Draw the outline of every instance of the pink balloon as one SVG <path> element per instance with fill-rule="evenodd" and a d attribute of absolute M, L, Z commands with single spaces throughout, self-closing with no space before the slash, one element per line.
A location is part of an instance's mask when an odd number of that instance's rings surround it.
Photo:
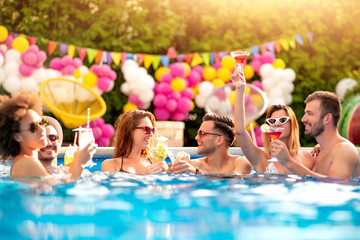
<path fill-rule="evenodd" d="M 189 81 L 189 85 L 190 87 L 195 86 L 199 83 L 200 83 L 202 79 L 201 74 L 197 71 L 196 71 L 193 69 L 192 69 L 187 77 L 188 81 Z"/>
<path fill-rule="evenodd" d="M 253 60 L 251 61 L 254 61 L 259 60 L 260 62 L 261 55 L 257 53 L 258 54 L 254 54 L 251 59 Z"/>
<path fill-rule="evenodd" d="M 34 67 L 38 69 L 42 67 L 43 67 L 43 62 L 39 62 L 35 64 Z"/>
<path fill-rule="evenodd" d="M 100 66 L 98 65 L 93 65 L 92 67 L 91 65 L 90 71 L 98 76 L 99 76 Z"/>
<path fill-rule="evenodd" d="M 144 106 L 143 102 L 142 102 L 139 100 L 136 104 L 139 109 L 142 109 Z"/>
<path fill-rule="evenodd" d="M 39 49 L 37 45 L 33 45 L 29 46 L 29 48 L 27 50 L 27 52 L 32 52 L 36 54 L 39 52 Z"/>
<path fill-rule="evenodd" d="M 92 125 L 93 124 L 99 127 L 105 124 L 105 123 L 104 119 L 100 117 L 101 118 L 98 118 L 92 121 Z"/>
<path fill-rule="evenodd" d="M 108 75 L 109 79 L 113 81 L 116 80 L 117 76 L 116 72 L 112 70 L 108 73 Z"/>
<path fill-rule="evenodd" d="M 170 113 L 167 109 L 163 108 L 155 108 L 154 110 L 154 114 L 157 120 L 161 121 L 165 121 L 169 119 L 170 117 Z"/>
<path fill-rule="evenodd" d="M 267 52 L 262 53 L 260 60 L 263 64 L 268 63 L 272 64 L 275 59 L 275 54 L 271 52 L 267 51 Z"/>
<path fill-rule="evenodd" d="M 19 67 L 19 71 L 22 76 L 27 77 L 31 76 L 34 70 L 34 68 L 33 67 L 28 65 L 24 63 L 22 63 Z"/>
<path fill-rule="evenodd" d="M 102 138 L 98 139 L 95 139 L 95 143 L 99 145 L 98 146 L 102 147 L 109 146 L 110 146 L 110 140 L 107 138 Z"/>
<path fill-rule="evenodd" d="M 180 112 L 184 113 L 189 112 L 189 111 L 191 107 L 191 100 L 190 100 L 187 98 L 183 97 L 179 99 L 177 103 L 178 103 L 177 106 L 177 111 Z"/>
<path fill-rule="evenodd" d="M 157 94 L 154 98 L 153 102 L 154 106 L 160 108 L 160 107 L 164 107 L 166 104 L 167 100 L 168 100 L 166 96 L 162 94 Z"/>
<path fill-rule="evenodd" d="M 218 99 L 222 101 L 225 100 L 226 95 L 224 90 L 218 90 L 215 94 L 218 98 Z"/>
<path fill-rule="evenodd" d="M 36 64 L 37 62 L 37 57 L 35 53 L 31 52 L 25 52 L 25 54 L 23 55 L 22 53 L 21 56 L 24 56 L 23 59 L 24 63 L 26 63 L 28 65 L 32 66 Z"/>
<path fill-rule="evenodd" d="M 103 134 L 103 131 L 101 127 L 93 126 L 95 127 L 92 127 L 93 134 L 95 138 L 101 138 Z"/>
<path fill-rule="evenodd" d="M 174 112 L 177 108 L 178 105 L 176 100 L 174 99 L 169 99 L 166 104 L 166 109 L 171 112 Z"/>
<path fill-rule="evenodd" d="M 61 71 L 63 75 L 73 75 L 75 71 L 75 68 L 71 65 L 66 65 Z"/>
<path fill-rule="evenodd" d="M 193 67 L 191 71 L 194 71 L 199 73 L 200 74 L 200 78 L 202 79 L 204 70 L 203 71 L 203 67 L 198 65 L 199 66 L 195 66 L 194 69 Z"/>
<path fill-rule="evenodd" d="M 104 124 L 102 127 L 102 137 L 105 138 L 111 138 L 114 134 L 114 127 L 110 124 Z"/>
<path fill-rule="evenodd" d="M 193 100 L 194 92 L 191 90 L 193 89 L 187 88 L 185 88 L 181 93 L 182 96 L 187 98 L 191 100 L 192 98 Z"/>
<path fill-rule="evenodd" d="M 136 104 L 140 101 L 139 97 L 135 94 L 131 94 L 128 99 L 129 102 L 135 104 Z"/>
<path fill-rule="evenodd" d="M 175 112 L 171 117 L 172 120 L 177 121 L 184 121 L 188 118 L 189 114 L 188 112 Z"/>
<path fill-rule="evenodd" d="M 180 97 L 181 99 L 181 93 L 176 91 L 172 91 L 174 92 L 171 92 L 170 96 L 169 94 L 169 99 L 173 99 L 178 100 Z"/>
<path fill-rule="evenodd" d="M 262 67 L 262 62 L 259 60 L 253 60 L 248 64 L 253 67 L 253 68 L 257 75 L 258 74 L 259 76 L 259 72 L 261 65 Z"/>
<path fill-rule="evenodd" d="M 50 66 L 50 68 L 56 70 L 60 70 L 64 67 L 62 63 L 61 64 L 61 60 L 58 56 L 56 59 L 55 57 L 52 61 L 51 59 Z"/>
<path fill-rule="evenodd" d="M 46 61 L 47 57 L 46 53 L 44 51 L 40 51 L 35 55 L 37 56 L 37 60 L 38 62 L 42 62 Z M 34 46 L 33 44 L 32 46 Z"/>
<path fill-rule="evenodd" d="M 111 70 L 111 69 L 108 65 L 104 64 L 104 65 L 99 66 L 99 69 L 98 76 L 104 76 L 108 77 L 108 72 L 112 71 Z"/>
<path fill-rule="evenodd" d="M 11 49 L 12 47 L 13 37 L 10 35 L 8 35 L 8 36 L 4 42 L 2 43 L 6 45 L 8 49 Z"/>
<path fill-rule="evenodd" d="M 177 63 L 170 64 L 170 66 L 169 66 L 171 74 L 175 77 L 184 77 L 185 75 L 186 70 L 183 64 L 179 62 L 175 62 Z"/>
<path fill-rule="evenodd" d="M 72 58 L 68 55 L 66 55 L 62 57 L 61 62 L 64 66 L 72 64 Z"/>
<path fill-rule="evenodd" d="M 223 66 L 219 63 L 217 65 L 216 63 L 212 65 L 215 69 L 216 70 L 217 70 Z"/>
<path fill-rule="evenodd" d="M 165 72 L 167 73 L 163 73 L 161 77 L 161 82 L 167 83 L 171 83 L 171 82 L 174 77 L 170 72 Z"/>
<path fill-rule="evenodd" d="M 109 89 L 110 85 L 110 79 L 106 77 L 99 77 L 97 82 L 97 86 L 100 90 L 105 91 L 107 91 Z"/>
<path fill-rule="evenodd" d="M 72 64 L 75 68 L 79 68 L 82 64 L 82 60 L 79 58 L 75 58 L 72 60 Z"/>
<path fill-rule="evenodd" d="M 163 83 L 163 82 L 159 84 L 157 88 L 157 91 L 160 93 L 164 94 L 168 94 L 172 92 L 173 91 L 170 85 L 171 84 L 166 83 Z"/>
<path fill-rule="evenodd" d="M 260 82 L 262 81 L 256 80 L 251 83 L 251 84 L 257 87 L 262 90 L 264 90 L 263 87 L 262 83 Z"/>

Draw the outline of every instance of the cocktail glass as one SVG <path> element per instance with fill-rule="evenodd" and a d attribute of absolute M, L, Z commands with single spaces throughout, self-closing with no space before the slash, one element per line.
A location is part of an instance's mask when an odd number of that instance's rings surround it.
<path fill-rule="evenodd" d="M 65 151 L 64 161 L 64 165 L 66 166 L 73 162 L 74 158 L 74 153 L 76 152 L 77 148 L 76 146 L 69 145 L 67 148 L 66 153 Z"/>
<path fill-rule="evenodd" d="M 159 136 L 154 139 L 155 146 L 153 148 L 153 155 L 156 162 L 162 162 L 166 159 L 167 155 L 168 142 L 168 138 L 167 138 L 163 136 Z"/>
<path fill-rule="evenodd" d="M 271 141 L 276 140 L 278 140 L 280 136 L 281 135 L 285 128 L 283 127 L 269 127 L 269 128 L 267 132 L 268 136 L 270 137 Z M 276 162 L 278 161 L 276 157 L 273 157 L 267 161 L 271 162 Z"/>
<path fill-rule="evenodd" d="M 95 143 L 95 139 L 91 128 L 81 128 L 80 126 L 79 131 L 79 137 L 78 142 L 80 150 L 84 148 L 89 143 Z M 91 167 L 97 164 L 93 162 L 91 158 L 85 165 L 85 167 Z"/>
<path fill-rule="evenodd" d="M 234 59 L 236 63 L 234 72 L 232 73 L 230 78 L 234 84 L 235 86 L 241 84 L 246 84 L 246 81 L 243 70 L 245 63 L 246 60 L 249 55 L 249 53 L 244 51 L 233 51 L 229 53 Z"/>

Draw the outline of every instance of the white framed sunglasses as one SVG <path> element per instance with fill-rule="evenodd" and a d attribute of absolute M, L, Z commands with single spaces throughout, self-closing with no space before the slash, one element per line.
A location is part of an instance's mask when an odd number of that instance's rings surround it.
<path fill-rule="evenodd" d="M 268 118 L 266 119 L 266 123 L 270 125 L 274 125 L 277 122 L 281 123 L 279 124 L 284 124 L 288 122 L 290 118 L 289 116 L 282 116 L 284 117 L 276 118 Z"/>

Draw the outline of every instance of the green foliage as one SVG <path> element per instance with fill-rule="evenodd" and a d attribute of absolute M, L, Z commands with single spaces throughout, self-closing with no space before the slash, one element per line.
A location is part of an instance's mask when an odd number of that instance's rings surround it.
<path fill-rule="evenodd" d="M 278 0 L 225 0 L 221 1 L 213 0 L 160 0 L 116 0 L 80 0 L 76 1 L 62 0 L 30 0 L 26 1 L 0 0 L 0 23 L 7 27 L 9 31 L 37 37 L 37 43 L 42 50 L 47 50 L 46 39 L 73 45 L 110 51 L 136 53 L 166 54 L 168 47 L 174 47 L 179 53 L 204 52 L 217 52 L 249 47 L 282 38 L 288 38 L 300 33 L 312 32 L 314 39 L 312 44 L 308 44 L 308 39 L 304 38 L 304 47 L 297 44 L 296 48 L 276 55 L 285 61 L 288 67 L 293 68 L 297 74 L 292 106 L 299 120 L 303 116 L 304 100 L 309 93 L 318 90 L 334 91 L 337 81 L 346 77 L 360 66 L 360 46 L 355 40 L 359 39 L 360 30 L 357 26 L 360 21 L 360 2 L 356 0 L 343 1 L 339 0 L 306 0 L 300 1 Z M 112 66 L 118 74 L 114 90 L 103 95 L 108 107 L 104 120 L 112 124 L 122 111 L 122 107 L 128 99 L 120 91 L 120 85 L 124 80 L 119 66 Z M 196 129 L 199 127 L 204 110 L 195 108 L 186 124 L 185 137 L 187 146 L 197 145 L 194 140 Z M 302 146 L 314 146 L 314 140 L 301 135 Z M 60 54 L 59 49 L 47 60 L 46 65 L 54 57 Z"/>

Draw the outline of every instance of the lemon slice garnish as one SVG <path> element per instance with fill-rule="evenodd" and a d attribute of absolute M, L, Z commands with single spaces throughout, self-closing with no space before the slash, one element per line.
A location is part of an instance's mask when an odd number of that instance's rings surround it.
<path fill-rule="evenodd" d="M 261 131 L 265 133 L 269 131 L 270 129 L 269 125 L 265 124 L 262 124 L 260 128 Z"/>

